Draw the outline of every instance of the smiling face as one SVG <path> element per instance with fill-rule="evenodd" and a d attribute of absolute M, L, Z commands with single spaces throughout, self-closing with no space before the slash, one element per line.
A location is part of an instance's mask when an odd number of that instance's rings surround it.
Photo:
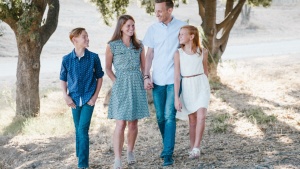
<path fill-rule="evenodd" d="M 89 47 L 89 40 L 87 32 L 84 30 L 83 30 L 80 35 L 72 38 L 73 44 L 77 47 L 81 48 L 85 48 Z"/>
<path fill-rule="evenodd" d="M 123 36 L 128 36 L 130 37 L 134 35 L 135 27 L 135 22 L 133 20 L 129 19 L 129 21 L 128 19 L 122 27 L 121 30 Z"/>
<path fill-rule="evenodd" d="M 171 22 L 171 16 L 173 8 L 167 8 L 166 3 L 167 2 L 163 2 L 161 3 L 155 3 L 155 14 L 159 21 L 159 22 L 168 23 L 170 20 Z"/>
<path fill-rule="evenodd" d="M 184 28 L 182 28 L 179 33 L 179 43 L 181 44 L 185 44 L 191 41 L 192 39 L 193 41 L 194 35 L 192 34 L 190 34 L 189 30 Z"/>

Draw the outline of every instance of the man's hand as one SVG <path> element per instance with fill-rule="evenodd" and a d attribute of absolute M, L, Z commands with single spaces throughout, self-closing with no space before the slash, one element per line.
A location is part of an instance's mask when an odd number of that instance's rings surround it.
<path fill-rule="evenodd" d="M 151 80 L 149 79 L 151 78 L 146 78 L 148 79 L 144 79 L 144 88 L 145 90 L 149 90 L 153 88 L 153 84 Z"/>

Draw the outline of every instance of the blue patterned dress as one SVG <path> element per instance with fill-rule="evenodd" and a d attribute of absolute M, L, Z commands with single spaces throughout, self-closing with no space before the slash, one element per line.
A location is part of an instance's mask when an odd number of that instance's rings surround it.
<path fill-rule="evenodd" d="M 149 112 L 146 92 L 144 88 L 143 79 L 142 74 L 140 70 L 140 55 L 142 51 L 142 48 L 136 50 L 131 42 L 129 49 L 121 40 L 117 40 L 109 43 L 111 51 L 113 55 L 113 65 L 115 69 L 115 73 L 116 79 L 112 87 L 112 91 L 108 111 L 108 118 L 113 119 L 131 121 L 145 117 L 149 117 Z"/>

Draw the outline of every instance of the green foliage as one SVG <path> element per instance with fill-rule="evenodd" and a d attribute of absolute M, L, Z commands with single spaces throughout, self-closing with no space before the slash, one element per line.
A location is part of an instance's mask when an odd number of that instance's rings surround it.
<path fill-rule="evenodd" d="M 32 5 L 25 5 L 24 10 L 22 14 L 17 23 L 19 33 L 20 32 L 22 32 L 22 34 L 26 34 L 32 29 L 34 24 L 32 23 L 38 22 L 38 17 L 39 13 L 36 6 Z M 37 23 L 36 23 L 37 25 L 39 24 Z"/>
<path fill-rule="evenodd" d="M 91 0 L 91 2 L 96 4 L 98 8 L 98 9 L 102 15 L 104 21 L 106 25 L 111 25 L 111 20 L 115 19 L 114 18 L 114 17 L 118 17 L 121 15 L 126 13 L 126 8 L 127 8 L 129 4 L 129 0 L 95 0 Z"/>
<path fill-rule="evenodd" d="M 127 8 L 129 4 L 129 0 L 90 0 L 90 2 L 94 3 L 98 8 L 98 9 L 102 16 L 105 24 L 111 26 L 111 21 L 113 21 L 113 20 L 121 15 L 126 13 L 126 8 Z M 141 6 L 142 7 L 146 9 L 146 13 L 151 14 L 155 13 L 154 12 L 154 8 L 155 2 L 154 0 L 138 0 Z M 187 0 L 174 0 L 174 3 L 175 7 L 179 7 L 179 3 L 180 1 L 185 4 L 187 3 Z"/>
<path fill-rule="evenodd" d="M 34 23 L 38 21 L 39 12 L 37 8 L 34 4 L 29 1 L 22 2 L 22 0 L 0 0 L 0 19 L 4 20 L 4 21 L 9 18 L 15 21 L 17 26 L 17 30 L 19 33 L 26 34 L 33 28 L 33 25 L 36 26 L 40 24 L 38 23 L 34 24 Z"/>
<path fill-rule="evenodd" d="M 264 7 L 267 7 L 271 5 L 272 1 L 273 0 L 248 0 L 247 3 L 252 6 L 260 6 L 260 5 Z"/>
<path fill-rule="evenodd" d="M 149 14 L 153 14 L 155 9 L 154 10 L 155 1 L 153 0 L 140 0 L 141 6 L 142 7 L 144 7 L 145 8 L 147 13 Z"/>

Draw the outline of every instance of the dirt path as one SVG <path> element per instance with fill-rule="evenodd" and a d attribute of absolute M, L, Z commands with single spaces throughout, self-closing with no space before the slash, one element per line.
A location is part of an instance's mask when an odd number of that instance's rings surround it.
<path fill-rule="evenodd" d="M 267 10 L 262 8 L 255 9 L 252 18 L 257 29 L 233 30 L 227 49 L 223 57 L 225 61 L 219 64 L 219 72 L 222 83 L 211 84 L 212 88 L 211 102 L 202 147 L 200 160 L 191 161 L 187 159 L 188 139 L 188 127 L 186 122 L 177 121 L 176 146 L 174 154 L 175 165 L 166 168 L 181 169 L 222 168 L 291 169 L 300 168 L 300 80 L 299 76 L 300 64 L 299 32 L 300 28 L 299 21 L 300 16 L 299 9 L 285 5 L 280 4 Z M 67 37 L 69 30 L 75 26 L 88 26 L 91 40 L 91 50 L 100 54 L 104 66 L 104 52 L 105 44 L 112 34 L 113 28 L 103 25 L 96 9 L 89 4 L 81 0 L 62 0 L 61 9 L 58 28 L 44 48 L 41 59 L 41 70 L 40 83 L 41 88 L 46 90 L 59 88 L 58 77 L 62 54 L 69 52 L 72 47 Z M 76 159 L 74 149 L 74 136 L 72 132 L 62 135 L 35 135 L 25 136 L 21 135 L 5 136 L 0 136 L 0 169 L 43 169 L 48 168 L 71 169 L 76 168 Z M 112 167 L 113 153 L 111 143 L 111 137 L 115 121 L 107 119 L 107 110 L 102 104 L 106 91 L 102 91 L 93 117 L 95 121 L 91 127 L 90 168 L 95 169 L 107 169 Z M 139 134 L 135 149 L 138 160 L 137 165 L 127 167 L 125 155 L 123 161 L 125 168 L 152 169 L 161 168 L 162 160 L 158 157 L 161 150 L 161 139 L 157 126 L 153 107 L 151 106 L 152 113 L 150 118 L 139 121 Z M 14 86 L 17 60 L 16 45 L 12 34 L 9 30 L 6 35 L 0 38 L 0 56 L 6 56 L 0 58 L 0 85 Z M 143 10 L 138 8 L 129 8 L 128 12 L 136 18 L 137 23 L 138 37 L 143 37 L 147 27 L 155 20 L 154 16 L 145 15 Z M 191 1 L 191 6 L 181 6 L 182 11 L 175 9 L 175 16 L 180 16 L 184 19 L 190 19 L 191 23 L 200 23 L 199 18 L 189 16 L 197 16 L 197 11 L 194 7 L 197 1 Z M 255 120 L 255 115 L 250 112 L 258 113 L 263 118 L 274 116 L 274 121 L 267 123 L 260 123 Z M 107 90 L 110 81 L 106 79 L 103 90 Z M 5 112 L 7 105 L 3 105 L 1 112 Z M 215 130 L 221 130 L 225 128 L 224 132 L 215 133 Z M 220 117 L 225 117 L 224 122 L 219 122 Z M 126 153 L 126 143 L 122 152 Z M 60 100 L 54 97 L 54 101 Z M 2 97 L 0 103 L 4 102 Z M 224 8 L 220 8 L 221 13 Z"/>

